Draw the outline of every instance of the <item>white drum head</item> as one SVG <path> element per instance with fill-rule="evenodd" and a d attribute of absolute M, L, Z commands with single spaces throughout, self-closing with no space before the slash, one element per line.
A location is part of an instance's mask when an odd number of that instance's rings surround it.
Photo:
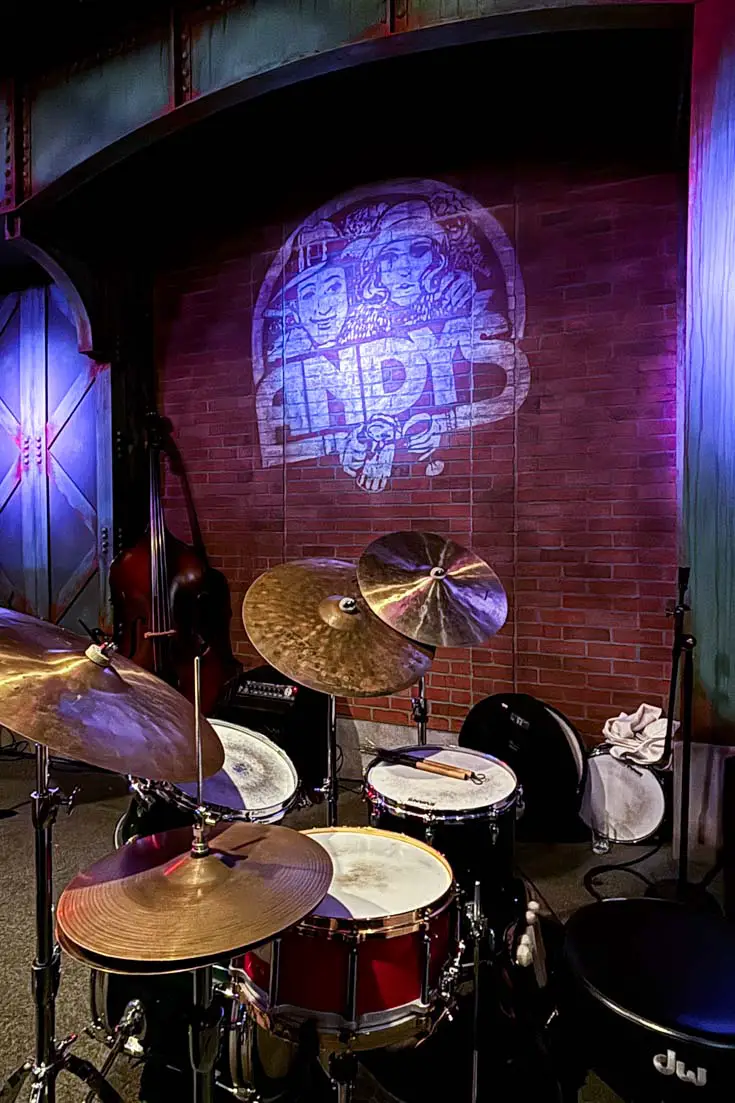
<path fill-rule="evenodd" d="M 625 762 L 605 752 L 589 755 L 587 779 L 580 812 L 583 822 L 601 837 L 614 842 L 631 843 L 643 841 L 655 833 L 664 818 L 665 802 L 662 786 L 654 773 L 648 767 Z"/>
<path fill-rule="evenodd" d="M 363 828 L 335 828 L 306 832 L 329 853 L 333 864 L 333 876 L 328 895 L 311 915 L 339 919 L 372 919 L 399 915 L 432 905 L 446 894 L 452 883 L 452 875 L 445 861 L 433 850 L 405 836 Z"/>
<path fill-rule="evenodd" d="M 462 767 L 484 777 L 481 782 L 466 781 L 425 772 L 403 764 L 380 761 L 371 766 L 367 774 L 367 783 L 391 807 L 420 812 L 430 811 L 449 815 L 476 812 L 504 803 L 517 790 L 517 779 L 511 768 L 494 757 L 465 748 L 428 746 L 401 748 L 400 753 L 419 759 L 424 759 Z"/>
<path fill-rule="evenodd" d="M 223 744 L 225 755 L 224 765 L 218 773 L 204 780 L 202 797 L 204 804 L 233 812 L 248 811 L 253 819 L 263 822 L 267 819 L 284 815 L 298 788 L 298 777 L 294 765 L 284 751 L 264 735 L 242 726 L 219 720 L 209 720 Z M 185 795 L 196 799 L 197 787 L 195 781 L 177 786 Z"/>

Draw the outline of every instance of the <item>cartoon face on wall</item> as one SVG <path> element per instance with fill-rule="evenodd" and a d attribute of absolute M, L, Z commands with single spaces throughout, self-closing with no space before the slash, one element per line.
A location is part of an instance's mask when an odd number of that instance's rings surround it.
<path fill-rule="evenodd" d="M 291 235 L 274 260 L 260 288 L 253 321 L 253 366 L 262 461 L 265 466 L 337 454 L 343 469 L 365 491 L 376 493 L 388 487 L 395 462 L 420 462 L 429 477 L 442 473 L 441 449 L 453 435 L 511 416 L 525 400 L 529 385 L 528 361 L 518 346 L 525 324 L 525 295 L 513 248 L 498 222 L 469 196 L 436 181 L 406 180 L 348 193 L 317 211 Z"/>

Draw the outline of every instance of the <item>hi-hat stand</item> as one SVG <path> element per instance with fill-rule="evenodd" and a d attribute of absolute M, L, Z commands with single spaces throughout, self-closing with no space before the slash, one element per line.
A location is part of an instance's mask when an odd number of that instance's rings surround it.
<path fill-rule="evenodd" d="M 55 1036 L 55 1004 L 60 974 L 60 949 L 54 938 L 52 865 L 53 851 L 52 833 L 59 807 L 63 805 L 71 812 L 78 789 L 68 797 L 63 796 L 58 788 L 50 788 L 48 747 L 36 743 L 36 788 L 31 794 L 35 847 L 36 913 L 36 950 L 32 968 L 32 988 L 35 1007 L 35 1055 L 14 1071 L 0 1087 L 0 1103 L 14 1103 L 27 1079 L 31 1080 L 30 1103 L 56 1103 L 56 1078 L 63 1069 L 93 1088 L 102 1103 L 122 1103 L 121 1097 L 93 1065 L 69 1052 L 77 1036 L 71 1035 L 57 1043 Z"/>

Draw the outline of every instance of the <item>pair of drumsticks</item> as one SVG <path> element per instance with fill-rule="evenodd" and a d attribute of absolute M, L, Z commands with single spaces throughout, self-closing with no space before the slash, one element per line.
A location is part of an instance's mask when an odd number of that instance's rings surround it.
<path fill-rule="evenodd" d="M 384 761 L 409 766 L 421 771 L 432 773 L 461 780 L 468 780 L 477 783 L 482 783 L 485 779 L 485 775 L 464 768 L 430 759 L 422 759 L 405 753 L 383 749 L 378 749 L 376 753 L 378 758 Z"/>

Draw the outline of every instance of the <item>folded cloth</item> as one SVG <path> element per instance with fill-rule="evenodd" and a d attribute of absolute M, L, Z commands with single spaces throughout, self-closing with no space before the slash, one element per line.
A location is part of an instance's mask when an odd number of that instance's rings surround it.
<path fill-rule="evenodd" d="M 667 721 L 662 715 L 663 709 L 643 703 L 634 713 L 629 714 L 621 713 L 616 717 L 607 720 L 603 728 L 606 743 L 611 747 L 611 756 L 640 763 L 654 763 L 661 759 L 664 752 Z M 673 731 L 675 732 L 680 725 L 674 720 Z"/>

